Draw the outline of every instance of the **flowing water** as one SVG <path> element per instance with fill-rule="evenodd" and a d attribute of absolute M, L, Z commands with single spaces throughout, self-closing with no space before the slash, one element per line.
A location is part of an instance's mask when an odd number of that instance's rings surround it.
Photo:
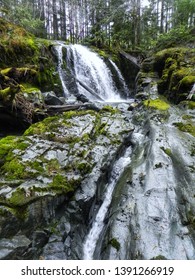
<path fill-rule="evenodd" d="M 63 64 L 63 54 L 62 49 L 63 47 L 67 49 L 67 54 L 66 63 L 67 67 L 71 73 L 72 77 L 76 80 L 79 93 L 85 95 L 89 100 L 93 101 L 97 100 L 97 95 L 102 101 L 111 102 L 120 102 L 124 101 L 124 98 L 121 98 L 120 91 L 115 84 L 112 74 L 110 70 L 102 58 L 96 53 L 92 51 L 88 48 L 84 46 L 80 45 L 65 45 L 61 43 L 56 46 L 56 50 L 58 54 L 58 70 L 62 84 L 65 96 L 68 96 L 67 92 L 68 92 L 66 83 L 64 77 L 66 74 L 62 68 Z M 116 72 L 124 90 L 127 96 L 129 95 L 128 89 L 118 67 L 112 62 L 112 64 Z"/>
<path fill-rule="evenodd" d="M 110 204 L 112 199 L 112 195 L 115 187 L 120 177 L 123 173 L 124 169 L 127 167 L 130 162 L 130 148 L 131 150 L 130 146 L 126 151 L 124 155 L 117 160 L 114 165 L 113 168 L 111 175 L 110 180 L 106 188 L 104 199 L 102 204 L 98 211 L 91 228 L 88 235 L 87 235 L 83 248 L 83 259 L 88 260 L 92 260 L 96 248 L 97 242 L 102 231 L 104 226 L 104 221 Z"/>
<path fill-rule="evenodd" d="M 68 97 L 69 96 L 69 92 L 66 86 L 63 75 L 63 68 L 62 70 L 63 62 L 63 54 L 62 50 L 64 46 L 64 44 L 60 43 L 62 44 L 58 44 L 56 47 L 56 49 L 58 57 L 58 71 L 62 86 L 63 90 L 64 97 Z"/>

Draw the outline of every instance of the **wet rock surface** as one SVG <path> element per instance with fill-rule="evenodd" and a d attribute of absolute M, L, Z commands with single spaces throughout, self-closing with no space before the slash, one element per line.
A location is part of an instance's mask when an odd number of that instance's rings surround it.
<path fill-rule="evenodd" d="M 1 167 L 0 210 L 0 235 L 3 241 L 5 237 L 9 248 L 11 245 L 13 236 L 20 232 L 28 238 L 32 244 L 32 254 L 30 258 L 37 258 L 37 249 L 43 259 L 58 259 L 65 258 L 76 259 L 82 257 L 82 241 L 87 230 L 90 209 L 93 204 L 100 185 L 107 180 L 110 168 L 116 157 L 120 155 L 120 150 L 131 133 L 133 127 L 130 121 L 130 111 L 123 114 L 118 110 L 106 105 L 98 113 L 93 111 L 68 112 L 59 117 L 55 116 L 33 125 L 20 137 L 11 137 L 3 138 L 0 143 L 2 156 Z M 10 258 L 18 258 L 14 248 L 12 253 L 9 253 Z M 37 230 L 41 229 L 49 235 L 37 234 Z M 7 255 L 2 254 L 1 259 L 7 258 Z M 43 250 L 39 249 L 47 243 Z M 29 258 L 27 253 L 24 257 Z"/>
<path fill-rule="evenodd" d="M 134 149 L 131 163 L 122 180 L 116 187 L 109 215 L 107 229 L 104 235 L 104 241 L 101 251 L 101 259 L 151 259 L 155 258 L 178 259 L 195 259 L 194 234 L 194 225 L 192 221 L 194 216 L 194 184 L 195 176 L 193 168 L 194 164 L 194 157 L 192 153 L 194 145 L 194 137 L 189 134 L 183 133 L 174 127 L 173 123 L 176 119 L 180 119 L 182 112 L 172 107 L 168 115 L 156 113 L 145 115 L 144 128 L 135 130 L 131 139 Z M 110 241 L 115 240 L 115 243 Z"/>

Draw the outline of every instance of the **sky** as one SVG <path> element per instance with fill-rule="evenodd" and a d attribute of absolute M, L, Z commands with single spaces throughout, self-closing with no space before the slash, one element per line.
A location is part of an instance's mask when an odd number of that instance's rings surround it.
<path fill-rule="evenodd" d="M 142 6 L 147 6 L 149 4 L 148 0 L 141 0 Z"/>

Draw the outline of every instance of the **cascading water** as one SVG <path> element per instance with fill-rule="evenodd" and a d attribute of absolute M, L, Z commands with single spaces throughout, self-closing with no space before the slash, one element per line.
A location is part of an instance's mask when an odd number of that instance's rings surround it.
<path fill-rule="evenodd" d="M 63 54 L 62 50 L 64 46 L 64 45 L 62 42 L 60 45 L 59 43 L 56 47 L 56 49 L 58 57 L 58 71 L 62 86 L 63 90 L 64 97 L 68 97 L 69 96 L 69 92 L 66 86 L 63 76 L 63 71 L 62 67 L 63 63 Z"/>
<path fill-rule="evenodd" d="M 109 60 L 110 64 L 112 65 L 118 77 L 120 84 L 121 89 L 124 93 L 126 97 L 129 96 L 129 90 L 123 77 L 119 69 L 115 63 L 110 59 Z"/>
<path fill-rule="evenodd" d="M 64 45 L 63 43 L 59 43 L 56 47 L 59 62 L 58 66 L 58 70 L 59 74 L 62 84 L 66 96 L 68 96 L 67 91 L 68 93 L 67 86 L 65 82 L 63 76 L 62 63 L 63 65 L 62 50 L 64 46 L 67 50 L 67 59 L 66 61 L 67 67 L 71 72 L 72 75 L 77 83 L 79 94 L 83 94 L 90 100 L 95 101 L 98 96 L 100 100 L 110 102 L 119 102 L 124 101 L 121 97 L 119 91 L 115 85 L 110 69 L 108 68 L 106 64 L 100 56 L 86 47 L 81 45 Z M 114 67 L 119 76 L 119 78 L 128 96 L 128 90 L 124 80 L 121 75 L 119 70 L 114 63 Z"/>
<path fill-rule="evenodd" d="M 128 147 L 126 151 L 124 155 L 125 156 L 120 157 L 115 163 L 111 174 L 110 181 L 107 186 L 103 203 L 99 209 L 92 225 L 92 227 L 88 234 L 85 242 L 83 248 L 83 259 L 88 260 L 92 260 L 96 248 L 97 242 L 102 231 L 104 226 L 104 221 L 109 207 L 112 199 L 112 195 L 115 187 L 124 170 L 130 163 L 131 159 L 130 160 L 131 147 Z"/>

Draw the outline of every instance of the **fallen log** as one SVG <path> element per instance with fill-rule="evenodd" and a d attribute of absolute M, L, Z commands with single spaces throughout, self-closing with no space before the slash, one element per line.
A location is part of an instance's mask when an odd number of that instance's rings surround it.
<path fill-rule="evenodd" d="M 60 113 L 73 110 L 78 110 L 89 109 L 99 111 L 99 108 L 95 105 L 91 103 L 86 103 L 84 104 L 75 104 L 69 105 L 71 104 L 67 105 L 57 105 L 47 106 L 46 108 L 46 112 L 50 115 L 58 113 Z"/>

